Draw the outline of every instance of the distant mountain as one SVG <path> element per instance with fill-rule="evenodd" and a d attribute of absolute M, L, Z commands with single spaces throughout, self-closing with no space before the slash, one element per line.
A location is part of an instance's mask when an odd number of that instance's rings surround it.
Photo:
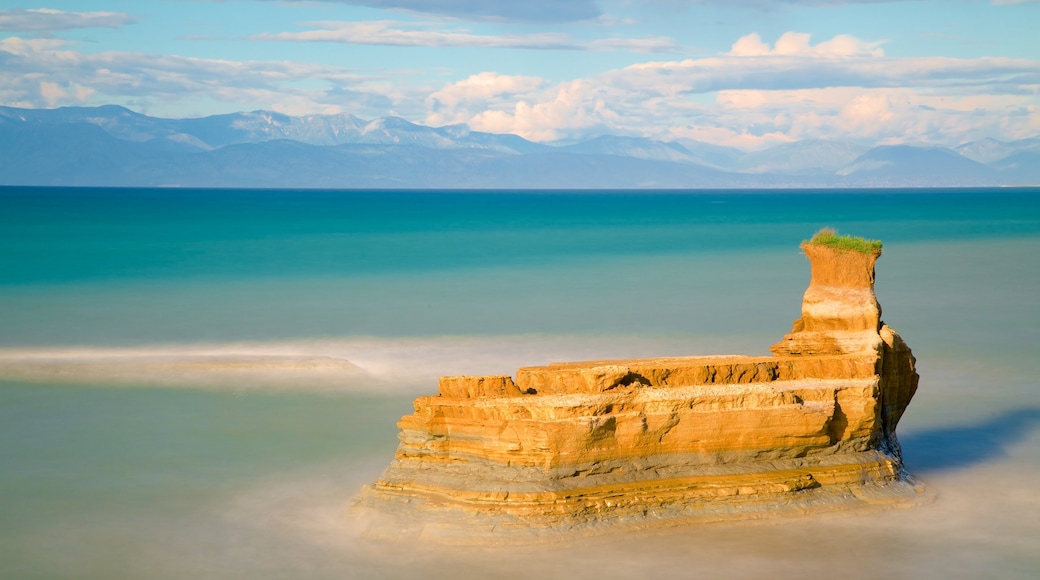
<path fill-rule="evenodd" d="M 978 162 L 989 165 L 1022 151 L 1040 152 L 1040 138 L 1026 139 L 1009 142 L 1004 142 L 990 138 L 960 145 L 954 150 L 961 155 Z"/>
<path fill-rule="evenodd" d="M 631 158 L 684 163 L 698 163 L 698 159 L 682 145 L 674 142 L 667 143 L 644 138 L 605 135 L 581 143 L 559 147 L 558 150 L 572 153 L 606 155 L 612 155 Z"/>
<path fill-rule="evenodd" d="M 472 148 L 479 148 L 497 151 L 524 154 L 551 151 L 551 147 L 538 143 L 531 142 L 516 135 L 508 134 L 497 134 L 471 131 L 466 125 L 452 125 L 438 128 L 433 130 L 451 137 L 461 143 L 465 143 Z"/>
<path fill-rule="evenodd" d="M 733 170 L 748 173 L 774 173 L 792 175 L 832 174 L 853 162 L 869 148 L 849 143 L 820 140 L 807 140 L 798 142 L 781 144 L 765 150 L 748 153 L 738 160 L 731 166 Z"/>
<path fill-rule="evenodd" d="M 998 171 L 960 155 L 952 150 L 938 147 L 924 148 L 901 145 L 877 147 L 866 152 L 849 165 L 837 171 L 838 175 L 845 177 L 850 181 L 865 185 L 899 183 L 909 186 L 971 186 L 1000 183 Z"/>
<path fill-rule="evenodd" d="M 288 140 L 236 144 L 201 152 L 167 151 L 161 139 L 143 143 L 118 140 L 92 124 L 80 123 L 26 127 L 0 126 L 0 158 L 5 160 L 0 170 L 0 185 L 69 185 L 96 186 L 292 188 L 646 188 L 740 187 L 739 176 L 689 165 L 603 155 L 584 155 L 551 151 L 521 155 L 483 149 L 437 149 L 412 145 L 358 144 L 319 146 Z"/>
<path fill-rule="evenodd" d="M 9 107 L 0 107 L 0 119 L 32 125 L 87 123 L 98 126 L 114 137 L 125 140 L 142 142 L 163 139 L 182 144 L 201 150 L 208 150 L 234 144 L 253 143 L 285 139 L 313 145 L 372 144 L 416 145 L 441 149 L 456 148 L 490 149 L 511 152 L 529 152 L 546 147 L 515 136 L 474 132 L 459 126 L 433 128 L 412 123 L 398 117 L 387 117 L 366 121 L 350 114 L 291 116 L 268 111 L 243 112 L 189 119 L 164 119 L 145 116 L 119 106 L 104 106 L 95 108 L 71 107 L 49 110 L 16 109 Z"/>
<path fill-rule="evenodd" d="M 685 148 L 697 163 L 707 166 L 727 170 L 731 169 L 734 162 L 741 158 L 745 153 L 737 148 L 716 145 L 686 138 L 680 138 L 673 141 Z"/>
<path fill-rule="evenodd" d="M 1027 185 L 1040 185 L 1040 150 L 1023 150 L 990 164 L 990 166 L 1001 171 L 1002 175 L 1007 175 L 1012 183 Z"/>
<path fill-rule="evenodd" d="M 96 125 L 85 123 L 31 125 L 5 124 L 0 125 L 0 183 L 7 185 L 75 185 L 147 183 L 151 185 L 160 185 L 165 168 L 178 166 L 183 152 L 168 150 L 163 142 L 136 143 L 115 138 Z"/>
<path fill-rule="evenodd" d="M 609 155 L 548 152 L 521 156 L 503 156 L 486 159 L 476 166 L 466 186 L 482 188 L 511 188 L 515 187 L 545 189 L 690 189 L 756 187 L 761 185 L 744 180 L 742 176 L 696 165 Z"/>
<path fill-rule="evenodd" d="M 350 115 L 312 115 L 296 117 L 261 111 L 187 119 L 154 118 L 115 106 L 37 110 L 0 107 L 0 185 L 24 185 L 339 188 L 530 188 L 660 189 L 808 187 L 914 187 L 1040 184 L 1040 140 L 977 144 L 964 150 L 978 155 L 1015 150 L 985 165 L 949 149 L 933 147 L 889 146 L 866 150 L 844 142 L 802 141 L 751 153 L 690 140 L 663 142 L 644 138 L 608 135 L 560 147 L 535 143 L 514 135 L 477 132 L 461 125 L 432 128 L 391 116 L 367 121 Z"/>

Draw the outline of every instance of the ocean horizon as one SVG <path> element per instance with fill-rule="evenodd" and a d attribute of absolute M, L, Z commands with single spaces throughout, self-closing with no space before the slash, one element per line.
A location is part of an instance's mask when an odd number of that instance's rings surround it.
<path fill-rule="evenodd" d="M 870 190 L 532 191 L 264 190 L 0 187 L 0 522 L 0 576 L 16 578 L 459 577 L 625 578 L 652 575 L 748 578 L 834 574 L 850 578 L 1035 578 L 1040 572 L 1040 491 L 1040 187 Z M 389 464 L 396 446 L 396 422 L 418 395 L 435 393 L 438 375 L 513 374 L 518 367 L 568 360 L 721 354 L 763 354 L 792 327 L 809 279 L 809 264 L 797 246 L 823 226 L 884 242 L 875 285 L 884 320 L 900 333 L 916 355 L 922 382 L 898 429 L 908 470 L 927 487 L 931 502 L 905 509 L 683 527 L 632 537 L 609 536 L 538 547 L 469 549 L 373 542 L 359 536 L 347 510 L 353 495 Z"/>

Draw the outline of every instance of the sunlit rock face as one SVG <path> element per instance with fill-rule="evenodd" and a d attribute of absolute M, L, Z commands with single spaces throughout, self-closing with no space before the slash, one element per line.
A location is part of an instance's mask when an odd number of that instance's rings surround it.
<path fill-rule="evenodd" d="M 683 357 L 561 363 L 519 369 L 514 377 L 443 377 L 437 395 L 416 399 L 413 414 L 401 418 L 397 455 L 378 481 L 364 489 L 353 506 L 371 536 L 425 538 L 454 543 L 514 543 L 671 525 L 896 504 L 914 500 L 922 491 L 903 469 L 895 427 L 918 385 L 913 355 L 896 332 L 880 321 L 880 309 L 874 293 L 874 266 L 878 256 L 808 244 L 802 246 L 812 265 L 812 281 L 803 298 L 802 315 L 789 335 L 772 347 L 773 356 Z"/>

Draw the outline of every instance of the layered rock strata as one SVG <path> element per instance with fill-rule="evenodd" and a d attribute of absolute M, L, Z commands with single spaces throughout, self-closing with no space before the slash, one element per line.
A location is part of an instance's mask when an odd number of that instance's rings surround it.
<path fill-rule="evenodd" d="M 370 535 L 427 538 L 460 543 L 525 542 L 576 533 L 602 533 L 606 531 L 906 502 L 920 491 L 903 469 L 895 427 L 918 385 L 912 353 L 896 333 L 880 320 L 881 311 L 874 294 L 874 265 L 878 255 L 838 250 L 809 243 L 802 246 L 811 263 L 812 279 L 792 332 L 771 348 L 772 356 L 679 357 L 553 364 L 519 369 L 515 376 L 443 377 L 437 395 L 416 399 L 413 414 L 401 418 L 397 456 L 378 481 L 364 489 L 354 504 Z"/>

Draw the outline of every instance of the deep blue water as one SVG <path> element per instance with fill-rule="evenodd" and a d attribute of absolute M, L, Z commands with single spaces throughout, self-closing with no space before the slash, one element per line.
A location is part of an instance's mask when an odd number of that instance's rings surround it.
<path fill-rule="evenodd" d="M 341 276 L 556 263 L 597 256 L 681 254 L 695 252 L 734 252 L 791 247 L 824 225 L 891 243 L 1035 235 L 1040 229 L 1040 189 L 1022 189 L 765 192 L 701 191 L 687 193 L 619 192 L 401 192 L 133 189 L 0 188 L 0 285 L 127 279 Z"/>
<path fill-rule="evenodd" d="M 917 244 L 1030 239 L 1040 233 L 1040 190 L 1004 189 L 983 190 L 760 192 L 465 192 L 69 189 L 0 188 L 0 295 L 0 345 L 125 344 L 343 336 L 408 336 L 462 334 L 679 332 L 715 334 L 781 327 L 796 311 L 783 307 L 805 287 L 803 266 L 796 246 L 823 225 L 886 242 L 888 248 Z M 883 260 L 895 284 L 903 273 L 898 252 Z"/>

